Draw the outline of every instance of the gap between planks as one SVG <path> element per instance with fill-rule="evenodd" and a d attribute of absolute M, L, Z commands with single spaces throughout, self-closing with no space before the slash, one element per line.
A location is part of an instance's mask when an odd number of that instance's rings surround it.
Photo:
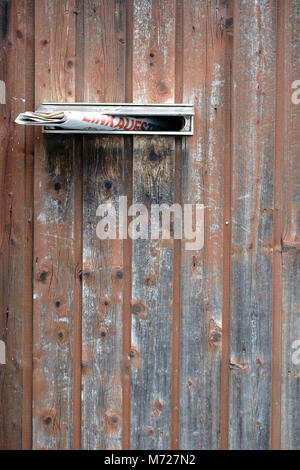
<path fill-rule="evenodd" d="M 276 97 L 275 120 L 275 142 L 274 175 L 273 240 L 273 265 L 272 296 L 272 373 L 271 396 L 271 450 L 279 450 L 281 447 L 281 362 L 282 358 L 281 333 L 281 304 L 282 300 L 281 279 L 282 254 L 281 245 L 281 218 L 282 196 L 282 159 L 284 155 L 285 103 L 285 95 L 286 91 L 285 82 L 285 53 L 287 44 L 285 30 L 286 21 L 288 21 L 289 1 L 283 2 L 278 0 L 277 6 L 276 75 Z"/>
<path fill-rule="evenodd" d="M 75 171 L 74 175 L 76 192 L 75 193 L 75 199 L 74 230 L 76 235 L 74 245 L 76 273 L 74 273 L 75 277 L 74 292 L 74 301 L 73 362 L 73 450 L 81 450 L 81 417 L 82 405 L 81 401 L 82 373 L 82 274 L 82 264 L 83 242 L 82 238 L 83 228 L 83 136 L 73 136 L 74 167 Z M 84 99 L 83 93 L 84 77 L 84 49 L 82 46 L 84 35 L 84 0 L 76 0 L 76 10 L 78 13 L 76 16 L 76 35 L 75 39 L 76 59 L 76 70 L 75 74 L 76 80 L 75 92 L 76 102 L 82 102 Z"/>
<path fill-rule="evenodd" d="M 130 433 L 131 399 L 131 371 L 129 359 L 129 355 L 131 347 L 131 330 L 132 326 L 131 311 L 132 283 L 132 239 L 129 237 L 123 241 L 124 284 L 123 301 L 123 331 L 122 358 L 123 362 L 122 367 L 122 450 L 130 450 Z M 125 91 L 125 101 L 130 104 L 133 99 L 133 0 L 128 0 L 126 6 L 126 31 L 125 74 L 126 78 Z M 133 136 L 124 136 L 124 151 L 123 160 L 124 188 L 126 188 L 126 193 L 128 205 L 132 206 L 133 196 Z"/>
<path fill-rule="evenodd" d="M 172 385 L 171 406 L 171 430 L 170 434 L 171 440 L 170 444 L 171 450 L 177 450 L 180 446 L 180 360 L 181 316 L 181 256 L 182 244 L 180 239 L 174 239 L 173 264 L 173 299 L 172 332 L 172 376 L 171 381 Z M 183 0 L 177 0 L 176 5 L 176 18 L 175 33 L 176 37 L 175 52 L 175 103 L 182 103 L 183 99 L 183 27 L 184 9 Z M 187 138 L 175 137 L 175 175 L 174 198 L 174 203 L 181 204 L 182 200 L 182 146 Z"/>

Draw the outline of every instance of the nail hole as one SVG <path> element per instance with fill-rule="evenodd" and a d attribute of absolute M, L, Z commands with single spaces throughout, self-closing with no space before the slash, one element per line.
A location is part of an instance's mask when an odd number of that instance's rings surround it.
<path fill-rule="evenodd" d="M 111 189 L 112 185 L 112 182 L 108 180 L 105 180 L 104 184 L 106 189 L 108 190 Z"/>

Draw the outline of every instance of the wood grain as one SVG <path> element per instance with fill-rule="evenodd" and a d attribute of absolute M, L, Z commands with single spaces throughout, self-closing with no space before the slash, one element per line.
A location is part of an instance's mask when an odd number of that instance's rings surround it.
<path fill-rule="evenodd" d="M 271 344 L 272 318 L 272 255 L 273 233 L 273 181 L 274 147 L 275 77 L 276 20 L 276 3 L 271 1 L 251 2 L 234 2 L 233 98 L 233 130 L 232 231 L 231 343 L 231 357 L 229 366 L 231 371 L 230 424 L 230 448 L 235 449 L 267 449 L 270 445 Z"/>
<path fill-rule="evenodd" d="M 5 341 L 7 365 L 0 365 L 0 449 L 9 449 L 195 449 L 299 449 L 299 288 L 300 219 L 299 182 L 299 147 L 300 105 L 292 103 L 292 83 L 300 79 L 300 0 L 0 0 L 0 79 L 6 84 L 6 103 L 0 105 L 0 341 Z M 195 135 L 185 138 L 154 136 L 43 136 L 40 129 L 22 128 L 13 122 L 19 112 L 37 108 L 43 101 L 74 102 L 190 103 L 195 105 Z M 100 218 L 95 214 L 100 203 L 112 203 L 117 210 L 122 194 L 131 202 L 146 204 L 200 203 L 205 205 L 205 239 L 202 251 L 187 251 L 181 240 L 99 240 L 95 231 Z"/>
<path fill-rule="evenodd" d="M 123 241 L 118 239 L 114 240 L 98 240 L 96 233 L 96 226 L 100 219 L 95 215 L 99 204 L 112 203 L 118 215 L 119 196 L 123 195 L 124 161 L 124 138 L 115 136 L 114 138 L 89 136 L 84 139 L 83 151 L 85 155 L 83 170 L 83 284 L 82 348 L 83 359 L 82 391 L 82 448 L 87 449 L 120 449 L 122 444 L 122 328 L 124 267 L 123 262 Z M 96 2 L 90 1 L 84 3 L 84 32 L 89 31 L 84 37 L 84 100 L 90 102 L 124 102 L 125 98 L 126 10 L 125 3 L 119 0 L 109 2 L 105 1 Z"/>
<path fill-rule="evenodd" d="M 73 411 L 72 407 L 73 393 L 73 325 L 74 293 L 76 282 L 76 257 L 74 241 L 76 234 L 74 233 L 76 164 L 73 138 L 66 136 L 44 138 L 37 129 L 35 145 L 34 228 L 34 371 L 33 384 L 33 449 L 67 449 L 73 446 Z M 74 101 L 75 85 L 74 59 L 75 53 L 75 15 L 72 9 L 76 4 L 72 1 L 36 1 L 35 6 L 35 55 L 37 67 L 35 72 L 35 98 L 37 107 L 44 101 Z"/>
<path fill-rule="evenodd" d="M 24 300 L 23 309 L 24 313 L 23 322 L 23 399 L 22 430 L 22 449 L 26 450 L 30 450 L 32 446 L 32 400 L 33 378 L 33 271 L 32 267 L 33 263 L 33 197 L 34 177 L 33 173 L 34 165 L 34 130 L 31 128 L 25 128 L 25 148 L 26 156 L 24 168 L 24 220 L 25 224 L 24 235 Z M 26 52 L 25 84 L 26 106 L 34 109 L 34 74 L 32 73 L 34 66 L 34 0 L 29 0 L 26 5 Z"/>
<path fill-rule="evenodd" d="M 181 336 L 181 414 L 180 449 L 197 449 L 218 448 L 220 439 L 220 385 L 222 329 L 222 279 L 223 221 L 223 191 L 224 154 L 225 82 L 225 34 L 218 23 L 216 7 L 212 2 L 200 2 L 192 1 L 184 4 L 184 71 L 183 94 L 184 102 L 195 103 L 195 135 L 186 141 L 186 148 L 183 160 L 183 203 L 205 204 L 205 243 L 201 251 L 188 251 L 183 248 L 182 257 L 182 313 Z"/>
<path fill-rule="evenodd" d="M 164 241 L 138 239 L 133 241 L 132 270 L 132 346 L 130 354 L 132 375 L 131 398 L 131 445 L 133 449 L 168 449 L 170 445 L 171 395 L 172 299 L 173 264 L 173 241 Z M 175 12 L 171 1 L 143 1 L 134 1 L 133 64 L 133 101 L 139 103 L 164 102 L 174 102 L 175 42 Z M 174 199 L 175 138 L 153 137 L 155 138 L 134 137 L 133 146 L 133 203 L 143 203 L 150 210 L 150 204 L 172 204 Z"/>
<path fill-rule="evenodd" d="M 5 102 L 1 101 L 0 108 L 1 127 L 0 132 L 0 183 L 1 195 L 0 218 L 0 303 L 1 307 L 0 324 L 0 339 L 6 344 L 6 364 L 0 365 L 0 449 L 21 449 L 30 445 L 31 411 L 30 405 L 31 397 L 31 329 L 30 325 L 31 313 L 31 264 L 30 248 L 32 243 L 31 220 L 31 193 L 27 186 L 31 183 L 32 160 L 32 147 L 29 133 L 14 124 L 14 120 L 18 113 L 24 111 L 26 101 L 32 106 L 32 84 L 25 78 L 24 71 L 31 67 L 32 54 L 28 48 L 32 37 L 31 1 L 17 1 L 9 2 L 3 1 L 0 6 L 1 27 L 0 78 L 5 84 Z M 23 393 L 23 383 L 28 386 Z M 22 441 L 22 432 L 26 434 Z"/>
<path fill-rule="evenodd" d="M 113 140 L 107 137 L 97 138 L 93 136 L 84 138 L 84 151 L 89 157 L 84 161 L 83 200 L 83 224 L 85 228 L 83 238 L 83 301 L 83 326 L 82 335 L 83 339 L 82 412 L 82 445 L 84 449 L 116 449 L 121 447 L 122 418 L 121 385 L 122 345 L 122 304 L 123 282 L 123 256 L 121 240 L 101 240 L 96 237 L 96 226 L 100 219 L 95 215 L 99 204 L 113 204 L 118 215 L 118 198 L 122 191 L 122 166 L 123 138 L 115 136 Z"/>
<path fill-rule="evenodd" d="M 133 249 L 132 312 L 132 346 L 130 354 L 132 370 L 132 392 L 131 435 L 132 449 L 165 449 L 170 447 L 171 387 L 171 342 L 172 312 L 173 240 L 164 240 L 138 239 L 133 241 Z M 147 207 L 150 215 L 150 204 L 167 204 L 172 205 L 174 201 L 174 167 L 175 151 L 173 138 L 157 137 L 153 138 L 134 138 L 133 185 L 133 200 L 135 204 L 142 203 Z"/>
<path fill-rule="evenodd" d="M 133 100 L 137 103 L 170 103 L 174 102 L 174 83 L 175 61 L 175 15 L 174 2 L 170 0 L 134 0 L 133 60 Z"/>

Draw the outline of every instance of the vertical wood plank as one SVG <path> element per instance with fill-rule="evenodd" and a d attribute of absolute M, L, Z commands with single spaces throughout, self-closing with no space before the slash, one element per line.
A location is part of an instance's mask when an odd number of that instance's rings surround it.
<path fill-rule="evenodd" d="M 44 138 L 39 128 L 36 132 L 35 159 L 35 181 L 34 194 L 35 198 L 34 239 L 34 352 L 33 415 L 33 448 L 38 449 L 72 449 L 73 433 L 73 414 L 72 410 L 73 392 L 73 319 L 76 264 L 74 221 L 75 213 L 75 179 L 76 167 L 73 138 L 68 136 L 50 136 Z M 36 32 L 35 39 L 36 71 L 35 75 L 36 105 L 40 105 L 44 101 L 73 101 L 75 93 L 75 24 L 74 1 L 55 1 L 35 1 L 35 18 Z"/>
<path fill-rule="evenodd" d="M 186 140 L 186 153 L 183 159 L 183 204 L 205 204 L 205 222 L 204 245 L 201 251 L 188 251 L 183 248 L 182 257 L 182 314 L 181 337 L 181 414 L 180 445 L 181 449 L 211 449 L 219 447 L 220 435 L 220 394 L 222 326 L 222 280 L 223 220 L 223 184 L 225 141 L 225 129 L 224 122 L 226 109 L 225 102 L 225 33 L 221 19 L 224 13 L 222 5 L 208 1 L 204 2 L 191 1 L 184 3 L 184 77 L 183 90 L 184 102 L 195 103 L 195 133 L 193 137 Z"/>
<path fill-rule="evenodd" d="M 233 216 L 232 237 L 232 279 L 231 332 L 230 447 L 234 449 L 267 449 L 270 445 L 270 415 L 271 373 L 272 289 L 273 199 L 274 134 L 276 19 L 276 3 L 272 1 L 249 2 L 239 1 L 234 3 L 233 97 L 233 153 L 232 212 Z"/>
<path fill-rule="evenodd" d="M 280 47 L 283 61 L 279 63 L 282 67 L 278 72 L 283 79 L 279 84 L 283 87 L 281 91 L 284 106 L 277 111 L 282 112 L 277 131 L 281 133 L 281 145 L 278 149 L 278 158 L 282 158 L 282 202 L 282 206 L 277 208 L 281 213 L 281 244 L 282 254 L 281 258 L 282 266 L 282 373 L 279 379 L 282 383 L 281 418 L 281 448 L 295 450 L 300 448 L 300 413 L 299 409 L 300 391 L 300 367 L 299 360 L 300 338 L 300 299 L 298 286 L 300 281 L 300 169 L 299 157 L 300 143 L 299 137 L 300 121 L 300 104 L 293 103 L 291 94 L 296 90 L 291 86 L 296 80 L 300 80 L 300 55 L 299 51 L 300 39 L 300 6 L 298 1 L 290 0 L 281 5 L 280 12 L 283 16 L 283 22 L 282 26 L 283 36 L 279 36 L 278 46 Z"/>
<path fill-rule="evenodd" d="M 132 346 L 130 354 L 132 368 L 131 407 L 131 445 L 133 449 L 166 449 L 170 448 L 171 390 L 172 307 L 173 254 L 173 241 L 148 239 L 133 240 L 132 287 Z M 133 64 L 133 101 L 139 103 L 174 102 L 175 45 L 175 11 L 173 2 L 156 0 L 150 1 L 134 1 Z M 145 204 L 149 213 L 151 204 L 174 204 L 175 143 L 173 138 L 159 137 L 149 138 L 135 137 L 133 146 L 133 202 Z"/>
<path fill-rule="evenodd" d="M 132 449 L 167 449 L 170 445 L 171 391 L 172 290 L 173 240 L 164 240 L 138 239 L 133 241 L 132 319 L 132 347 L 130 353 L 132 369 L 132 398 L 131 435 Z M 174 138 L 134 138 L 133 202 L 137 204 L 141 203 L 146 206 L 150 215 L 151 204 L 165 204 L 172 205 L 174 201 Z"/>
<path fill-rule="evenodd" d="M 86 136 L 84 140 L 83 193 L 83 291 L 82 344 L 83 352 L 82 401 L 82 448 L 87 449 L 121 449 L 122 433 L 122 320 L 123 298 L 123 240 L 101 240 L 96 237 L 96 226 L 100 219 L 95 215 L 99 204 L 112 203 L 118 215 L 119 196 L 123 195 L 123 177 L 124 139 L 118 136 L 110 137 Z M 84 52 L 84 100 L 90 102 L 124 102 L 125 94 L 125 61 L 126 45 L 125 38 L 126 16 L 126 4 L 119 0 L 105 1 L 87 1 L 84 6 L 84 30 L 89 33 L 85 35 Z"/>
<path fill-rule="evenodd" d="M 122 409 L 121 396 L 122 336 L 122 309 L 123 267 L 122 240 L 99 240 L 96 235 L 96 227 L 99 220 L 96 216 L 97 207 L 101 204 L 112 204 L 115 208 L 118 217 L 118 198 L 122 190 L 122 166 L 123 138 L 117 136 L 100 138 L 93 136 L 84 138 L 84 151 L 87 156 L 84 162 L 83 201 L 83 318 L 83 391 L 82 414 L 82 444 L 84 449 L 107 449 L 120 448 L 122 427 L 121 422 Z"/>
<path fill-rule="evenodd" d="M 27 383 L 31 376 L 30 352 L 31 336 L 30 322 L 31 314 L 31 272 L 30 268 L 31 258 L 26 251 L 31 245 L 31 199 L 28 189 L 31 179 L 32 158 L 30 140 L 24 129 L 17 126 L 13 122 L 17 114 L 25 110 L 25 103 L 32 105 L 31 85 L 25 77 L 24 70 L 28 70 L 30 59 L 28 45 L 32 36 L 32 13 L 31 2 L 23 0 L 10 2 L 6 1 L 1 2 L 0 9 L 1 24 L 0 79 L 5 85 L 5 95 L 1 96 L 0 113 L 0 185 L 1 195 L 0 218 L 0 303 L 1 307 L 0 322 L 0 340 L 5 342 L 6 350 L 6 364 L 0 364 L 0 449 L 22 449 L 22 423 L 24 415 L 25 432 L 30 431 L 30 410 L 31 392 L 30 388 L 23 393 L 23 381 Z M 24 445 L 28 446 L 28 438 Z M 27 334 L 23 335 L 24 327 Z"/>
<path fill-rule="evenodd" d="M 175 61 L 175 15 L 174 2 L 169 0 L 135 0 L 134 4 L 133 61 L 133 96 L 134 102 L 147 103 L 170 103 L 174 102 L 174 83 Z"/>

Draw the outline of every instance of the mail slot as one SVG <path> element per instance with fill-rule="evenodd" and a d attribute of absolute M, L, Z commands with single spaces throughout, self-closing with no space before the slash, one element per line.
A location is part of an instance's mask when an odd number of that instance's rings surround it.
<path fill-rule="evenodd" d="M 91 104 L 85 103 L 43 103 L 37 110 L 38 113 L 51 113 L 57 116 L 61 113 L 70 116 L 69 124 L 65 124 L 63 128 L 53 125 L 47 125 L 47 123 L 43 123 L 43 133 L 52 134 L 62 133 L 65 134 L 95 134 L 160 135 L 193 135 L 194 115 L 194 106 L 186 104 L 152 104 L 148 105 L 140 104 L 119 104 L 95 103 Z M 72 116 L 82 120 L 82 128 L 72 129 Z"/>

